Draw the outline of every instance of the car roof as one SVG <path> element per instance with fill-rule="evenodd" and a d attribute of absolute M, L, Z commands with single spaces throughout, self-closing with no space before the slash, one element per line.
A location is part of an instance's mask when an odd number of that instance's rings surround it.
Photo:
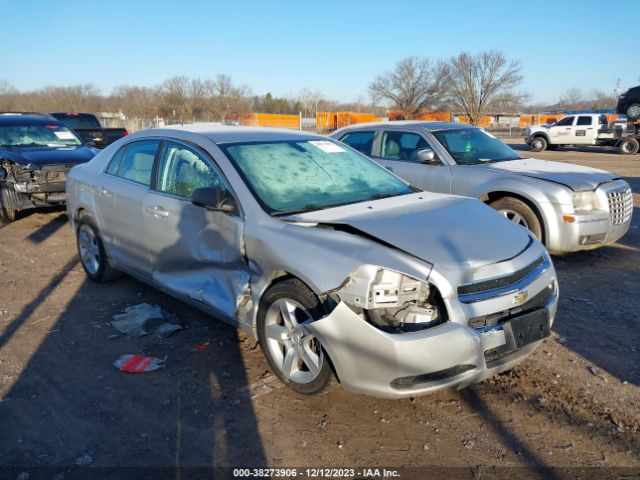
<path fill-rule="evenodd" d="M 318 140 L 326 139 L 326 137 L 307 132 L 289 129 L 283 129 L 267 127 L 254 127 L 222 125 L 209 123 L 195 123 L 197 124 L 171 125 L 145 131 L 150 135 L 166 135 L 171 131 L 178 131 L 196 133 L 206 137 L 215 143 L 232 143 L 241 142 L 272 141 L 303 140 L 307 139 Z"/>
<path fill-rule="evenodd" d="M 356 130 L 372 128 L 389 130 L 406 128 L 409 127 L 416 127 L 430 131 L 434 131 L 454 129 L 462 129 L 467 128 L 471 129 L 479 127 L 453 122 L 428 121 L 410 120 L 402 120 L 398 121 L 378 122 L 360 123 L 342 128 L 340 131 Z"/>
<path fill-rule="evenodd" d="M 53 118 L 38 115 L 6 114 L 2 114 L 0 117 L 0 125 L 56 125 L 65 126 L 64 124 Z"/>

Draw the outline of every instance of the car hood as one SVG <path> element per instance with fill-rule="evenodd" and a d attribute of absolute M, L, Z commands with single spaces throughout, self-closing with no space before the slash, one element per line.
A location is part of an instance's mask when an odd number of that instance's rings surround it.
<path fill-rule="evenodd" d="M 564 185 L 575 191 L 586 190 L 595 190 L 600 184 L 620 178 L 613 173 L 606 171 L 572 164 L 527 158 L 528 159 L 515 160 L 478 165 L 471 167 L 493 172 L 497 172 L 501 173 L 508 172 L 519 175 L 539 179 Z"/>
<path fill-rule="evenodd" d="M 413 194 L 333 208 L 291 216 L 287 220 L 314 223 L 324 227 L 332 225 L 335 229 L 362 235 L 415 256 L 426 262 L 445 268 L 459 269 L 465 264 L 472 269 L 515 257 L 530 244 L 531 238 L 526 230 L 509 221 L 478 200 L 469 198 L 422 192 Z"/>
<path fill-rule="evenodd" d="M 84 145 L 76 147 L 59 147 L 55 148 L 41 147 L 0 147 L 0 158 L 5 158 L 19 165 L 36 169 L 46 165 L 77 164 L 84 163 L 92 159 L 96 155 L 97 150 Z"/>

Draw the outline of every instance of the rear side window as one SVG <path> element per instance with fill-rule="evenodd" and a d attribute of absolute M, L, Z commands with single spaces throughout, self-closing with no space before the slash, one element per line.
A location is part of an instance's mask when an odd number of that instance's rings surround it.
<path fill-rule="evenodd" d="M 592 125 L 592 117 L 588 116 L 579 116 L 578 118 L 577 125 L 580 126 L 585 126 Z"/>
<path fill-rule="evenodd" d="M 374 137 L 375 132 L 352 132 L 342 137 L 341 141 L 355 149 L 366 155 L 371 155 L 372 148 Z"/>
<path fill-rule="evenodd" d="M 127 144 L 124 154 L 119 159 L 120 151 L 111 163 L 115 163 L 111 172 L 112 164 L 109 165 L 107 172 L 117 176 L 123 178 L 148 186 L 150 185 L 154 161 L 158 147 L 160 141 L 154 140 L 144 140 Z"/>
<path fill-rule="evenodd" d="M 125 151 L 127 146 L 123 146 L 125 147 L 120 148 L 113 157 L 108 166 L 105 172 L 111 175 L 116 175 L 116 173 Z"/>

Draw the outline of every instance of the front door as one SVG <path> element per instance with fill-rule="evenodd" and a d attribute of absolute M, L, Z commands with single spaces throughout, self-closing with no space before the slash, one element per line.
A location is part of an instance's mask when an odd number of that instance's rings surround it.
<path fill-rule="evenodd" d="M 411 184 L 427 191 L 439 193 L 451 193 L 451 174 L 450 167 L 446 165 L 436 157 L 433 164 L 423 164 L 418 159 L 418 152 L 423 149 L 432 149 L 427 140 L 421 135 L 417 133 L 392 130 L 381 132 L 380 151 L 374 158 L 385 167 Z"/>
<path fill-rule="evenodd" d="M 552 140 L 552 143 L 565 144 L 569 144 L 573 143 L 574 136 L 574 130 L 575 116 L 568 116 L 562 118 L 555 124 L 549 128 L 549 134 Z"/>
<path fill-rule="evenodd" d="M 191 203 L 191 195 L 196 188 L 225 184 L 223 179 L 205 153 L 197 148 L 177 142 L 165 141 L 163 145 L 158 164 L 156 186 L 147 195 L 144 202 L 144 224 L 146 233 L 148 254 L 154 280 L 169 290 L 196 300 L 215 310 L 226 318 L 235 320 L 237 301 L 249 285 L 248 267 L 243 256 L 243 221 L 241 217 L 196 206 Z"/>

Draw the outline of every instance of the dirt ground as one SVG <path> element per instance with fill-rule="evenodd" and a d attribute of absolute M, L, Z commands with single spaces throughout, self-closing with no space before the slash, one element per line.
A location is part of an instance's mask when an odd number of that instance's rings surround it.
<path fill-rule="evenodd" d="M 87 280 L 77 259 L 74 240 L 63 211 L 35 211 L 8 225 L 0 226 L 0 478 L 142 478 L 149 467 L 160 468 L 152 478 L 233 478 L 232 470 L 215 475 L 209 467 L 314 467 L 403 468 L 401 478 L 428 478 L 426 472 L 463 478 L 558 478 L 640 476 L 640 322 L 638 315 L 640 288 L 640 209 L 635 212 L 631 229 L 620 243 L 602 249 L 555 258 L 562 294 L 552 336 L 520 366 L 471 388 L 400 401 L 387 401 L 355 394 L 340 388 L 320 397 L 304 397 L 282 387 L 270 373 L 255 340 L 129 277 L 101 286 Z M 155 303 L 178 315 L 186 324 L 185 330 L 165 339 L 117 337 L 109 321 L 126 306 L 144 302 Z M 535 155 L 540 158 L 571 162 L 616 171 L 632 185 L 635 207 L 640 208 L 640 155 L 630 157 L 604 151 L 556 151 Z M 120 355 L 130 353 L 167 357 L 166 369 L 139 375 L 122 373 L 111 365 Z"/>

